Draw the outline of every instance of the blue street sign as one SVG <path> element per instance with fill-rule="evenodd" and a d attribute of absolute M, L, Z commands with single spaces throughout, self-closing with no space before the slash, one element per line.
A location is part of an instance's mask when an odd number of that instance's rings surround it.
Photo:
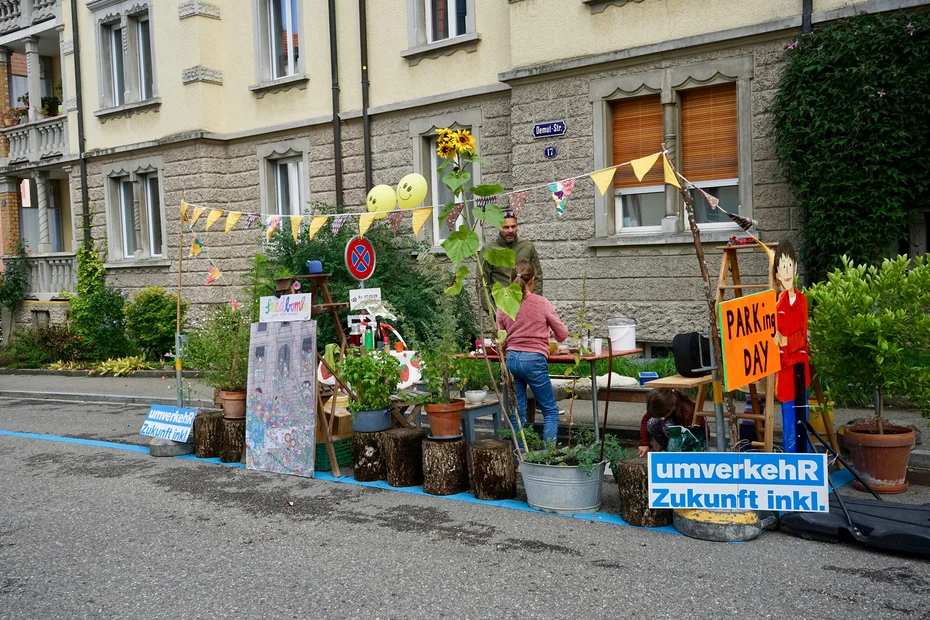
<path fill-rule="evenodd" d="M 551 147 L 546 147 L 544 150 L 544 156 L 549 159 L 551 159 L 557 156 L 557 149 L 554 147 L 549 146 Z"/>
<path fill-rule="evenodd" d="M 566 127 L 565 121 L 554 121 L 550 122 L 533 124 L 533 135 L 534 139 L 565 135 Z"/>

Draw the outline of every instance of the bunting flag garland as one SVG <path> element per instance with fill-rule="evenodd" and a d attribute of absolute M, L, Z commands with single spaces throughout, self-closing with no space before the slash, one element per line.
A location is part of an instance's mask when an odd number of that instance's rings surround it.
<path fill-rule="evenodd" d="M 612 183 L 618 166 L 616 166 L 592 173 L 588 175 L 596 185 L 602 196 L 606 194 Z"/>
<path fill-rule="evenodd" d="M 663 161 L 664 173 L 664 177 L 665 183 L 673 185 L 680 189 L 681 187 L 676 177 L 675 173 L 672 169 L 664 152 L 662 155 Z"/>
<path fill-rule="evenodd" d="M 412 221 L 412 225 L 415 236 L 418 236 L 423 226 L 430 217 L 433 211 L 433 207 L 428 207 L 424 208 L 413 209 Z"/>
<path fill-rule="evenodd" d="M 189 218 L 190 225 L 192 228 L 202 214 L 204 210 L 203 207 L 196 206 L 191 214 Z"/>
<path fill-rule="evenodd" d="M 719 206 L 719 199 L 709 194 L 701 188 L 696 188 L 704 197 L 713 211 Z"/>
<path fill-rule="evenodd" d="M 186 202 L 182 201 L 180 205 L 181 222 L 188 222 L 187 213 L 189 206 Z"/>
<path fill-rule="evenodd" d="M 631 161 L 630 164 L 638 181 L 641 182 L 644 177 L 653 167 L 661 153 L 658 153 L 651 155 L 634 160 Z"/>
<path fill-rule="evenodd" d="M 482 209 L 491 204 L 497 204 L 500 198 L 500 196 L 496 194 L 488 197 L 475 197 L 475 206 Z"/>
<path fill-rule="evenodd" d="M 272 215 L 267 217 L 266 224 L 266 241 L 270 241 L 270 239 L 275 229 L 281 226 L 281 217 Z"/>
<path fill-rule="evenodd" d="M 568 180 L 557 182 L 549 185 L 548 188 L 552 195 L 556 205 L 556 211 L 559 216 L 563 215 L 564 211 L 573 189 L 575 179 L 568 179 Z"/>
<path fill-rule="evenodd" d="M 717 208 L 726 215 L 745 232 L 749 233 L 751 228 L 758 225 L 755 221 L 750 218 L 731 213 L 719 207 Z"/>
<path fill-rule="evenodd" d="M 332 226 L 332 231 L 333 237 L 337 236 L 339 232 L 349 218 L 349 215 L 343 214 L 335 217 Z"/>
<path fill-rule="evenodd" d="M 189 255 L 189 257 L 193 257 L 199 255 L 203 249 L 203 245 L 196 235 L 194 235 Z"/>
<path fill-rule="evenodd" d="M 455 225 L 465 206 L 464 201 L 455 204 L 445 219 L 446 226 L 451 233 L 456 230 Z"/>
<path fill-rule="evenodd" d="M 247 218 L 246 227 L 248 229 L 250 229 L 257 220 L 258 220 L 259 216 L 258 214 L 249 214 Z"/>
<path fill-rule="evenodd" d="M 294 241 L 297 241 L 299 235 L 301 224 L 303 220 L 303 216 L 291 216 L 290 218 L 291 230 Z"/>
<path fill-rule="evenodd" d="M 388 215 L 388 220 L 393 231 L 394 238 L 397 234 L 404 215 L 403 211 L 396 211 Z"/>
<path fill-rule="evenodd" d="M 235 297 L 232 297 L 230 301 L 230 305 L 232 309 L 232 310 L 237 311 L 240 309 L 240 305 L 236 299 Z"/>
<path fill-rule="evenodd" d="M 233 228 L 240 218 L 242 214 L 241 212 L 229 212 L 227 216 L 225 227 L 225 233 L 229 233 L 232 228 Z"/>
<path fill-rule="evenodd" d="M 378 214 L 376 213 L 365 213 L 360 216 L 359 221 L 359 237 L 364 237 L 365 234 L 371 226 L 375 219 Z"/>
<path fill-rule="evenodd" d="M 308 233 L 308 239 L 312 240 L 317 233 L 323 226 L 326 222 L 329 216 L 316 216 L 312 219 Z"/>
<path fill-rule="evenodd" d="M 532 189 L 526 189 L 518 192 L 511 193 L 509 197 L 510 210 L 516 218 L 526 202 L 532 191 Z"/>
<path fill-rule="evenodd" d="M 222 274 L 213 262 L 210 259 L 208 266 L 208 277 L 205 284 L 208 285 L 214 282 L 220 278 Z"/>
<path fill-rule="evenodd" d="M 219 209 L 212 209 L 209 214 L 207 218 L 206 223 L 205 230 L 209 230 L 212 225 L 223 215 L 224 211 Z"/>

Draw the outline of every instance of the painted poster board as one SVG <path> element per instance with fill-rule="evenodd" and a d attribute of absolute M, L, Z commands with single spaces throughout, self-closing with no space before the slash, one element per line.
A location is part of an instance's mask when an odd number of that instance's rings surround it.
<path fill-rule="evenodd" d="M 310 477 L 314 475 L 315 440 L 316 362 L 316 321 L 254 323 L 251 327 L 246 425 L 246 465 L 248 469 Z"/>
<path fill-rule="evenodd" d="M 283 295 L 279 297 L 271 296 L 261 297 L 259 306 L 260 314 L 259 319 L 260 323 L 277 322 L 306 321 L 311 318 L 312 302 L 310 293 L 300 294 Z"/>
<path fill-rule="evenodd" d="M 655 509 L 687 508 L 692 509 L 722 509 L 815 512 L 829 512 L 829 499 L 827 454 L 805 454 L 737 452 L 648 452 L 648 479 L 649 507 Z"/>
<path fill-rule="evenodd" d="M 191 432 L 193 421 L 197 414 L 197 408 L 185 408 L 152 404 L 140 432 L 141 435 L 181 442 L 186 442 Z"/>
<path fill-rule="evenodd" d="M 722 348 L 724 390 L 729 391 L 736 390 L 779 371 L 781 367 L 779 349 L 775 342 L 776 324 L 776 294 L 774 288 L 759 293 L 740 297 L 719 303 L 717 311 Z"/>

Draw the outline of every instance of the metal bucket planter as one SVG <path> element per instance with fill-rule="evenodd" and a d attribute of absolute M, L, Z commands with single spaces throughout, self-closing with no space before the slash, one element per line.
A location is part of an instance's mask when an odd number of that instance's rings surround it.
<path fill-rule="evenodd" d="M 578 466 L 555 466 L 524 462 L 520 462 L 520 469 L 529 505 L 537 510 L 566 514 L 593 512 L 601 506 L 602 484 L 607 461 L 596 464 L 591 472 L 587 473 Z"/>
<path fill-rule="evenodd" d="M 390 429 L 391 425 L 391 416 L 388 409 L 381 409 L 355 412 L 352 421 L 352 429 L 356 432 L 380 432 Z"/>

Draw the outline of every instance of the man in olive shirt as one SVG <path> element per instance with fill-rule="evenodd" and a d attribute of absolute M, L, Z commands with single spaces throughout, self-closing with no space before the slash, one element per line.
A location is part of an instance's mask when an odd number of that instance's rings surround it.
<path fill-rule="evenodd" d="M 543 296 L 543 274 L 538 255 L 533 243 L 527 240 L 519 239 L 517 235 L 518 225 L 516 217 L 512 212 L 505 212 L 503 226 L 499 235 L 485 245 L 485 249 L 492 248 L 505 248 L 513 250 L 515 254 L 515 261 L 526 260 L 532 263 L 536 272 L 535 284 L 533 292 Z M 512 268 L 506 267 L 494 266 L 484 263 L 485 277 L 490 289 L 494 283 L 498 282 L 505 287 L 509 286 Z"/>

